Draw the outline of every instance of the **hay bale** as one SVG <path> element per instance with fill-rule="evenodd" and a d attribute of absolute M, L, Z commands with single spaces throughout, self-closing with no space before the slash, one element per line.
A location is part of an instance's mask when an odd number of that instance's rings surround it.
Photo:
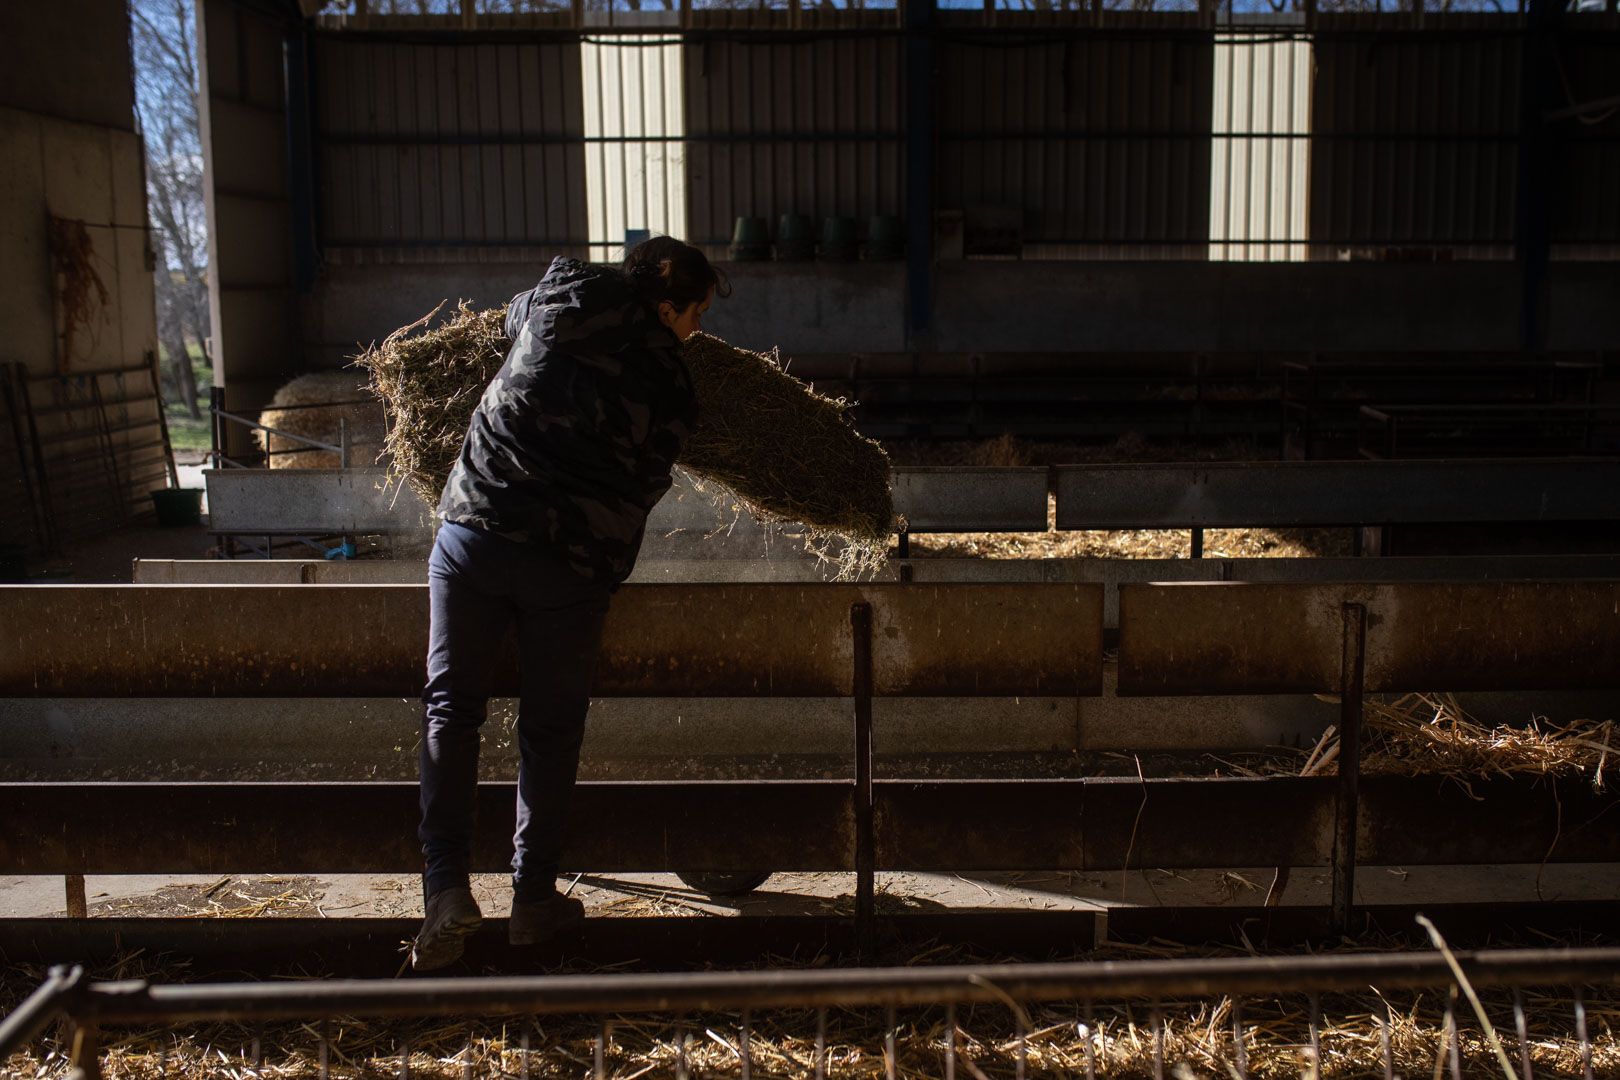
<path fill-rule="evenodd" d="M 735 348 L 710 335 L 694 335 L 682 349 L 698 400 L 700 420 L 679 463 L 701 483 L 718 488 L 717 497 L 731 496 L 761 520 L 798 523 L 807 527 L 806 547 L 836 564 L 841 577 L 869 570 L 882 563 L 894 522 L 887 455 L 878 444 L 859 435 L 844 416 L 848 403 L 818 395 L 769 357 Z M 385 445 L 399 478 L 434 506 L 456 458 L 482 391 L 502 365 L 509 344 L 504 333 L 504 308 L 478 312 L 462 302 L 454 316 L 432 325 L 441 308 L 366 350 L 356 361 L 371 374 L 371 388 L 385 403 L 389 423 Z"/>
<path fill-rule="evenodd" d="M 346 426 L 350 467 L 364 467 L 376 464 L 384 445 L 384 410 L 371 392 L 366 373 L 352 369 L 299 375 L 278 389 L 269 406 L 260 413 L 259 422 L 272 429 L 338 446 L 341 421 Z M 339 453 L 308 447 L 290 438 L 260 430 L 253 433 L 260 448 L 273 452 L 270 461 L 271 468 L 338 468 L 341 464 Z"/>

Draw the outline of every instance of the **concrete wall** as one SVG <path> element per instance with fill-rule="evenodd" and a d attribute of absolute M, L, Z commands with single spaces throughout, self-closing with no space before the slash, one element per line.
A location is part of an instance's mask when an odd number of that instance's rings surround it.
<path fill-rule="evenodd" d="M 0 5 L 0 105 L 69 120 L 133 132 L 134 90 L 129 44 L 130 24 L 124 0 L 51 0 L 45 3 L 8 2 Z"/>
<path fill-rule="evenodd" d="M 723 266 L 735 290 L 731 299 L 717 300 L 705 320 L 705 328 L 742 346 L 763 349 L 779 345 L 786 353 L 899 351 L 906 348 L 903 321 L 904 269 L 901 264 L 736 263 Z M 365 344 L 421 317 L 442 301 L 465 299 L 480 307 L 503 304 L 518 292 L 532 287 L 545 270 L 546 262 L 496 262 L 327 265 L 303 307 L 310 362 L 322 366 L 339 366 Z"/>
<path fill-rule="evenodd" d="M 935 326 L 929 348 L 944 352 L 1007 351 L 1084 352 L 1267 350 L 1512 350 L 1518 347 L 1518 271 L 1512 263 L 1294 263 L 954 261 L 936 265 Z M 761 349 L 776 345 L 789 354 L 902 351 L 908 347 L 904 324 L 905 271 L 900 263 L 735 263 L 724 266 L 735 293 L 713 306 L 704 326 L 738 344 Z M 357 347 L 423 315 L 442 299 L 468 298 L 478 305 L 498 304 L 534 282 L 544 268 L 539 262 L 328 266 L 304 308 L 312 353 L 324 364 L 342 363 Z M 1611 349 L 1620 343 L 1620 275 L 1603 263 L 1568 262 L 1551 268 L 1551 348 Z"/>
<path fill-rule="evenodd" d="M 156 343 L 152 272 L 148 264 L 142 146 L 135 127 L 127 9 L 121 0 L 67 0 L 61 3 L 0 5 L 0 282 L 1 361 L 20 362 L 31 375 L 104 370 L 138 364 Z M 47 214 L 84 222 L 92 247 L 92 265 L 109 292 L 107 303 L 93 305 L 90 325 L 76 333 L 72 356 L 61 356 L 55 286 L 47 235 Z"/>
<path fill-rule="evenodd" d="M 41 547 L 59 545 L 116 527 L 130 514 L 149 511 L 148 490 L 166 485 L 166 468 L 153 375 L 157 349 L 152 248 L 147 225 L 143 145 L 135 124 L 128 13 L 123 0 L 64 0 L 60 4 L 0 4 L 0 334 L 0 366 L 22 372 L 22 401 L 33 412 L 40 460 L 22 468 L 15 454 L 5 465 L 11 540 Z M 65 228 L 82 229 L 88 242 L 87 265 L 101 285 L 89 288 L 70 335 L 50 239 L 53 217 Z M 52 475 L 51 487 L 28 494 L 7 482 L 37 470 Z M 93 434 L 104 427 L 111 433 L 104 440 Z"/>

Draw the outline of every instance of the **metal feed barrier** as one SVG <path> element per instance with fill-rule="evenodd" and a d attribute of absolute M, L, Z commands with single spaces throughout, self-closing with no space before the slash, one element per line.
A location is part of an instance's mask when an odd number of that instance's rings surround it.
<path fill-rule="evenodd" d="M 852 780 L 581 784 L 565 864 L 611 871 L 855 871 L 854 919 L 824 920 L 816 929 L 865 946 L 875 934 L 874 881 L 878 869 L 948 871 L 1329 866 L 1332 874 L 1332 911 L 1310 913 L 1317 930 L 1352 925 L 1355 866 L 1620 861 L 1620 834 L 1607 823 L 1620 796 L 1583 782 L 1487 778 L 1464 788 L 1401 776 L 1360 777 L 1358 736 L 1362 694 L 1431 690 L 1611 689 L 1620 683 L 1620 583 L 1126 584 L 1119 587 L 1119 695 L 1338 693 L 1344 748 L 1338 777 L 874 781 L 871 704 L 876 697 L 1097 696 L 1103 687 L 1103 586 L 1096 584 L 734 584 L 626 585 L 609 616 L 595 696 L 826 697 L 850 699 L 854 764 Z M 0 588 L 0 698 L 416 696 L 428 624 L 425 586 L 44 586 Z M 0 873 L 62 875 L 168 872 L 415 872 L 413 783 L 17 783 L 0 785 Z M 326 945 L 397 939 L 402 927 L 369 920 L 254 920 L 219 929 L 191 919 L 189 945 L 251 952 L 253 938 L 284 948 L 313 921 Z M 87 934 L 140 931 L 126 920 L 17 920 L 0 925 L 8 956 L 90 946 Z M 482 785 L 473 869 L 495 872 L 507 861 L 513 799 L 510 785 Z M 1074 918 L 1032 913 L 1000 925 L 1009 934 L 1092 933 Z M 505 656 L 495 690 L 500 697 L 516 689 L 514 657 Z M 776 919 L 778 940 L 803 928 Z M 1242 916 L 1229 909 L 1204 916 L 1229 922 Z M 639 940 L 615 918 L 614 936 Z"/>
<path fill-rule="evenodd" d="M 1506 1040 L 1488 1036 L 1500 1062 L 1510 1060 L 1503 1043 L 1516 1046 L 1518 1075 L 1535 1080 L 1524 988 L 1568 987 L 1581 1074 L 1592 1080 L 1594 1056 L 1583 987 L 1620 982 L 1620 949 L 1581 949 L 1395 953 L 1078 963 L 803 970 L 705 971 L 665 974 L 569 975 L 465 979 L 341 980 L 163 985 L 140 980 L 94 982 L 79 968 L 55 967 L 41 986 L 0 1024 L 0 1061 L 41 1034 L 59 1017 L 70 1023 L 74 1080 L 97 1080 L 102 1039 L 118 1029 L 203 1021 L 249 1024 L 251 1043 L 239 1052 L 245 1071 L 264 1067 L 263 1024 L 319 1017 L 319 1069 L 323 1079 L 338 1042 L 329 1022 L 333 1018 L 512 1017 L 522 1029 L 519 1076 L 531 1075 L 530 1031 L 544 1018 L 582 1016 L 596 1019 L 589 1076 L 605 1080 L 613 1044 L 612 1018 L 647 1013 L 678 1029 L 676 1077 L 690 1076 L 685 1015 L 740 1011 L 729 1045 L 744 1078 L 755 1067 L 750 1015 L 777 1009 L 815 1009 L 816 1045 L 807 1070 L 818 1080 L 833 1073 L 828 1048 L 828 1009 L 884 1008 L 883 1067 L 886 1080 L 897 1077 L 897 1010 L 922 1011 L 943 1006 L 945 1038 L 940 1063 L 947 1080 L 963 1071 L 983 1076 L 967 1057 L 956 1012 L 960 1005 L 1006 1007 L 1015 1019 L 1014 1076 L 1030 1075 L 1028 1003 L 1072 1003 L 1081 1017 L 1074 1034 L 1084 1043 L 1084 1076 L 1091 1080 L 1105 1070 L 1095 1017 L 1099 1006 L 1136 1001 L 1151 1002 L 1152 1075 L 1159 1080 L 1168 1074 L 1166 1002 L 1231 998 L 1232 1075 L 1248 1080 L 1244 999 L 1303 996 L 1308 1004 L 1308 1075 L 1321 1075 L 1323 994 L 1450 989 L 1441 1054 L 1461 1076 L 1458 990 L 1475 1009 L 1480 989 L 1511 988 L 1513 1030 Z M 1394 1018 L 1387 1002 L 1373 1014 L 1384 1080 L 1398 1077 L 1392 1045 Z M 411 1040 L 403 1035 L 394 1043 L 401 1078 L 410 1076 Z M 227 1067 L 233 1058 L 215 1049 Z"/>
<path fill-rule="evenodd" d="M 1322 526 L 1351 528 L 1359 551 L 1364 530 L 1374 533 L 1373 551 L 1387 551 L 1377 537 L 1388 525 L 1612 522 L 1620 520 L 1620 503 L 1592 497 L 1592 493 L 1620 489 L 1620 460 L 1568 460 L 1457 460 L 1084 465 L 1045 467 L 899 467 L 893 471 L 895 508 L 905 524 L 898 536 L 900 558 L 907 557 L 912 533 L 1045 532 L 1052 497 L 1058 530 L 1143 529 L 1190 530 L 1192 556 L 1202 556 L 1205 528 Z M 206 474 L 212 531 L 220 535 L 397 534 L 424 529 L 426 511 L 412 495 L 388 484 L 385 470 L 216 470 Z M 739 514 L 680 485 L 656 507 L 648 522 L 649 539 L 679 530 L 707 533 L 729 528 Z"/>

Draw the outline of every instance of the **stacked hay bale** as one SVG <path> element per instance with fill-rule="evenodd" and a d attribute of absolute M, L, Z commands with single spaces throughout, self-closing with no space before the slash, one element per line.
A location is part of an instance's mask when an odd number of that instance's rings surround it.
<path fill-rule="evenodd" d="M 880 566 L 894 525 L 888 456 L 878 444 L 857 434 L 844 415 L 849 403 L 815 394 L 806 384 L 788 375 L 774 358 L 738 349 L 712 336 L 693 335 L 682 350 L 699 403 L 699 420 L 680 462 L 698 481 L 719 488 L 717 499 L 729 495 L 762 521 L 793 522 L 807 526 L 806 547 L 835 563 L 840 577 L 853 576 Z M 455 314 L 434 326 L 439 309 L 367 350 L 356 362 L 371 374 L 371 388 L 385 404 L 389 418 L 385 449 L 401 479 L 431 505 L 436 504 L 483 390 L 503 362 L 508 343 L 504 333 L 504 309 L 476 311 L 463 303 Z"/>
<path fill-rule="evenodd" d="M 364 467 L 376 464 L 382 452 L 385 432 L 384 408 L 371 391 L 366 372 L 350 368 L 297 376 L 278 389 L 269 406 L 260 415 L 259 422 L 269 428 L 336 446 L 340 444 L 340 432 L 345 432 L 349 445 L 348 467 Z M 315 449 L 286 436 L 259 430 L 254 433 L 260 448 L 271 452 L 269 463 L 271 468 L 337 468 L 342 466 L 338 452 Z"/>

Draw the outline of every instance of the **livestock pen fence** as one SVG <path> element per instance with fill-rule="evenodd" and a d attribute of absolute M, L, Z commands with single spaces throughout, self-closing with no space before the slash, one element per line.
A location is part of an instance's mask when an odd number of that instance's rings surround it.
<path fill-rule="evenodd" d="M 873 778 L 872 701 L 890 697 L 1095 696 L 1102 692 L 1104 587 L 1100 584 L 682 584 L 625 586 L 608 621 L 595 696 L 846 698 L 850 702 L 853 771 L 847 779 L 582 783 L 575 798 L 567 865 L 605 871 L 854 871 L 854 916 L 814 920 L 801 926 L 868 945 L 878 927 L 873 888 L 878 870 L 952 871 L 1326 866 L 1332 874 L 1331 909 L 1291 915 L 1342 932 L 1358 922 L 1353 885 L 1357 863 L 1406 866 L 1620 861 L 1620 838 L 1603 824 L 1619 796 L 1581 779 L 1482 778 L 1465 787 L 1421 777 L 1358 775 L 1362 695 L 1413 690 L 1612 689 L 1620 679 L 1620 585 L 1581 581 L 1369 584 L 1130 583 L 1119 586 L 1118 694 L 1141 695 L 1324 693 L 1341 696 L 1342 752 L 1337 776 L 922 780 Z M 427 627 L 426 586 L 298 586 L 37 586 L 0 589 L 7 638 L 0 659 L 0 697 L 411 697 L 419 691 Z M 415 872 L 415 786 L 407 783 L 17 783 L 0 784 L 0 806 L 12 827 L 0 841 L 0 869 L 13 874 L 63 875 L 188 872 Z M 511 785 L 481 785 L 474 870 L 495 871 L 505 864 L 514 808 Z M 41 944 L 131 929 L 125 921 L 6 920 L 7 954 L 29 955 Z M 292 919 L 200 931 L 249 951 L 260 933 L 285 943 Z M 512 656 L 505 657 L 495 692 L 516 688 Z M 351 933 L 399 933 L 356 919 Z M 1231 923 L 1244 913 L 1224 910 L 1202 914 Z M 1089 938 L 1095 926 L 1053 929 Z M 1117 916 L 1151 923 L 1150 909 Z"/>

